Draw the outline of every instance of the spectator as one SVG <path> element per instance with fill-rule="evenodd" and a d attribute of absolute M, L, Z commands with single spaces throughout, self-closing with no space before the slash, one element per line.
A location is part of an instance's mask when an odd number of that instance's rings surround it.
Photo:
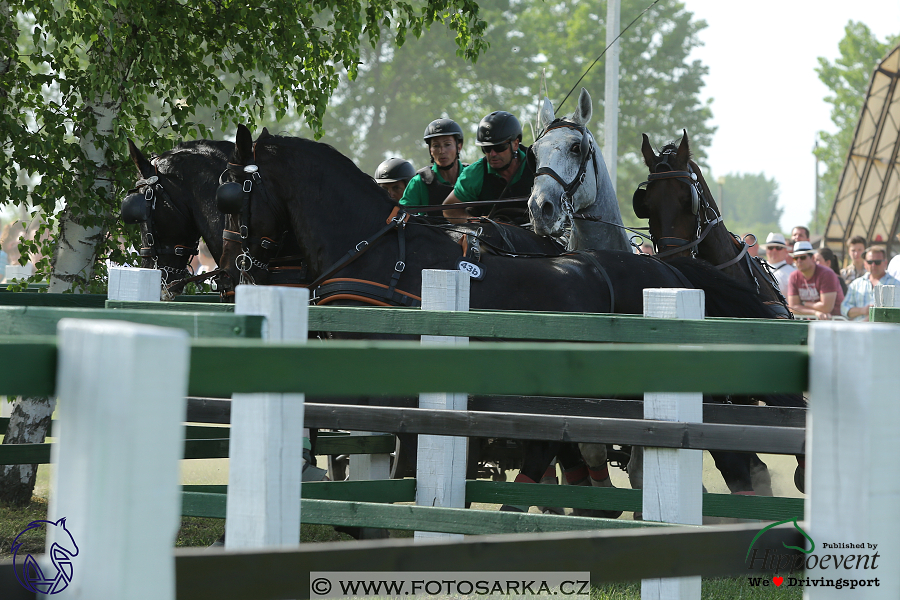
<path fill-rule="evenodd" d="M 882 246 L 872 246 L 865 251 L 865 265 L 868 273 L 851 282 L 847 295 L 841 304 L 841 313 L 850 320 L 861 321 L 868 321 L 869 307 L 874 306 L 874 286 L 879 284 L 884 285 L 900 286 L 900 281 L 886 272 L 887 263 L 886 256 L 886 249 Z"/>
<path fill-rule="evenodd" d="M 845 283 L 849 285 L 851 282 L 860 277 L 867 274 L 864 262 L 864 257 L 866 245 L 866 240 L 861 236 L 856 235 L 850 239 L 848 245 L 848 253 L 851 260 L 850 264 L 841 270 L 840 274 Z"/>
<path fill-rule="evenodd" d="M 463 202 L 525 197 L 530 195 L 534 179 L 534 173 L 526 160 L 526 147 L 522 145 L 522 126 L 515 116 L 505 111 L 495 111 L 484 117 L 478 126 L 475 145 L 481 148 L 484 157 L 464 169 L 455 183 L 453 190 L 442 203 L 448 205 Z M 529 222 L 527 200 L 523 200 L 510 206 L 496 205 L 489 210 L 470 210 L 471 214 L 478 216 L 485 214 L 489 217 L 520 225 Z M 465 222 L 468 213 L 465 208 L 443 210 L 445 218 L 452 222 Z"/>
<path fill-rule="evenodd" d="M 816 250 L 815 259 L 816 263 L 834 270 L 835 274 L 840 275 L 839 265 L 833 251 L 825 246 Z M 846 297 L 847 289 L 847 284 L 839 276 L 839 282 Z"/>
<path fill-rule="evenodd" d="M 786 294 L 788 287 L 788 280 L 791 274 L 796 268 L 786 262 L 788 254 L 785 237 L 781 233 L 771 232 L 766 239 L 766 259 L 774 275 L 779 288 L 782 293 Z"/>
<path fill-rule="evenodd" d="M 791 237 L 794 244 L 798 241 L 810 241 L 810 232 L 808 228 L 804 226 L 797 226 L 792 229 Z"/>
<path fill-rule="evenodd" d="M 758 241 L 755 235 L 751 233 L 746 233 L 743 237 L 743 241 L 747 244 L 748 248 L 747 252 L 750 256 L 757 257 L 758 255 Z"/>
<path fill-rule="evenodd" d="M 414 167 L 410 162 L 400 158 L 391 158 L 382 162 L 375 171 L 375 181 L 383 188 L 387 191 L 392 200 L 399 201 L 402 197 L 409 181 L 416 175 L 416 171 Z"/>
<path fill-rule="evenodd" d="M 794 244 L 792 255 L 797 263 L 797 269 L 789 276 L 787 297 L 790 310 L 796 314 L 814 315 L 817 319 L 828 319 L 841 314 L 841 303 L 844 297 L 837 275 L 830 269 L 817 264 L 813 256 L 815 251 L 809 241 L 799 241 Z"/>

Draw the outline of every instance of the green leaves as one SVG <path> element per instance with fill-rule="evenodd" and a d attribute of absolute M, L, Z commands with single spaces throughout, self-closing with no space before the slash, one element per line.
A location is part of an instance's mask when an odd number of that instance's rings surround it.
<path fill-rule="evenodd" d="M 98 258 L 123 256 L 121 248 L 137 241 L 134 230 L 115 222 L 118 198 L 136 176 L 126 157 L 125 137 L 132 137 L 151 151 L 163 152 L 180 140 L 220 134 L 243 122 L 253 129 L 259 121 L 300 112 L 317 137 L 321 135 L 322 120 L 342 69 L 355 77 L 363 45 L 375 43 L 388 31 L 400 42 L 411 32 L 417 36 L 434 15 L 458 14 L 454 27 L 466 34 L 458 39 L 473 58 L 481 52 L 483 27 L 476 4 L 467 0 L 438 0 L 425 3 L 419 11 L 406 2 L 390 0 L 296 2 L 292 0 L 202 0 L 188 3 L 175 0 L 70 0 L 63 5 L 53 0 L 23 0 L 0 18 L 0 197 L 41 208 L 49 237 L 24 248 L 33 254 L 55 255 L 60 219 L 99 226 Z M 108 131 L 96 131 L 94 107 L 115 113 Z M 105 267 L 98 261 L 99 271 L 81 279 L 84 286 L 96 286 Z M 49 260 L 38 262 L 42 277 L 49 271 Z"/>

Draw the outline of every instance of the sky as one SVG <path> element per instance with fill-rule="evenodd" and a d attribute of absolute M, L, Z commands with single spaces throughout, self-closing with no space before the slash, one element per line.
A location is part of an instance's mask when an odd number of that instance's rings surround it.
<path fill-rule="evenodd" d="M 713 124 L 718 128 L 707 151 L 709 166 L 715 178 L 730 173 L 762 173 L 778 182 L 779 206 L 784 209 L 780 225 L 786 234 L 797 224 L 809 224 L 814 205 L 815 161 L 812 152 L 818 130 L 835 131 L 830 119 L 830 105 L 823 100 L 830 92 L 819 80 L 815 70 L 820 56 L 832 61 L 838 57 L 838 43 L 843 38 L 845 25 L 851 20 L 864 22 L 880 40 L 900 31 L 900 0 L 868 0 L 804 2 L 797 0 L 738 2 L 726 0 L 684 0 L 686 8 L 709 25 L 698 35 L 705 45 L 694 50 L 690 58 L 700 60 L 710 68 L 701 95 L 702 99 L 712 98 Z M 728 217 L 727 190 L 723 190 L 723 214 Z"/>

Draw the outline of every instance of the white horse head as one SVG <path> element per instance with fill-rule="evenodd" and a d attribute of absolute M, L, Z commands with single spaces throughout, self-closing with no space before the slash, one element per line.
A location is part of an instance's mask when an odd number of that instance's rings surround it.
<path fill-rule="evenodd" d="M 586 89 L 582 88 L 576 110 L 570 115 L 557 120 L 550 99 L 545 98 L 539 116 L 541 133 L 531 148 L 536 176 L 529 201 L 530 218 L 536 233 L 543 235 L 561 235 L 568 219 L 573 219 L 573 232 L 569 245 L 570 249 L 613 249 L 630 250 L 628 238 L 623 229 L 621 215 L 613 186 L 600 150 L 587 126 L 592 116 L 592 100 Z"/>

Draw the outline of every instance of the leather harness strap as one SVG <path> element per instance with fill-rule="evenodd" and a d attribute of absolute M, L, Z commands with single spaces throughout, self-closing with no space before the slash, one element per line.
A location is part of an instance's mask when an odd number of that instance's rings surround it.
<path fill-rule="evenodd" d="M 573 253 L 585 257 L 595 268 L 601 275 L 607 285 L 610 297 L 610 312 L 614 312 L 615 308 L 615 294 L 613 285 L 609 276 L 606 270 L 594 256 L 589 251 L 577 251 Z"/>

